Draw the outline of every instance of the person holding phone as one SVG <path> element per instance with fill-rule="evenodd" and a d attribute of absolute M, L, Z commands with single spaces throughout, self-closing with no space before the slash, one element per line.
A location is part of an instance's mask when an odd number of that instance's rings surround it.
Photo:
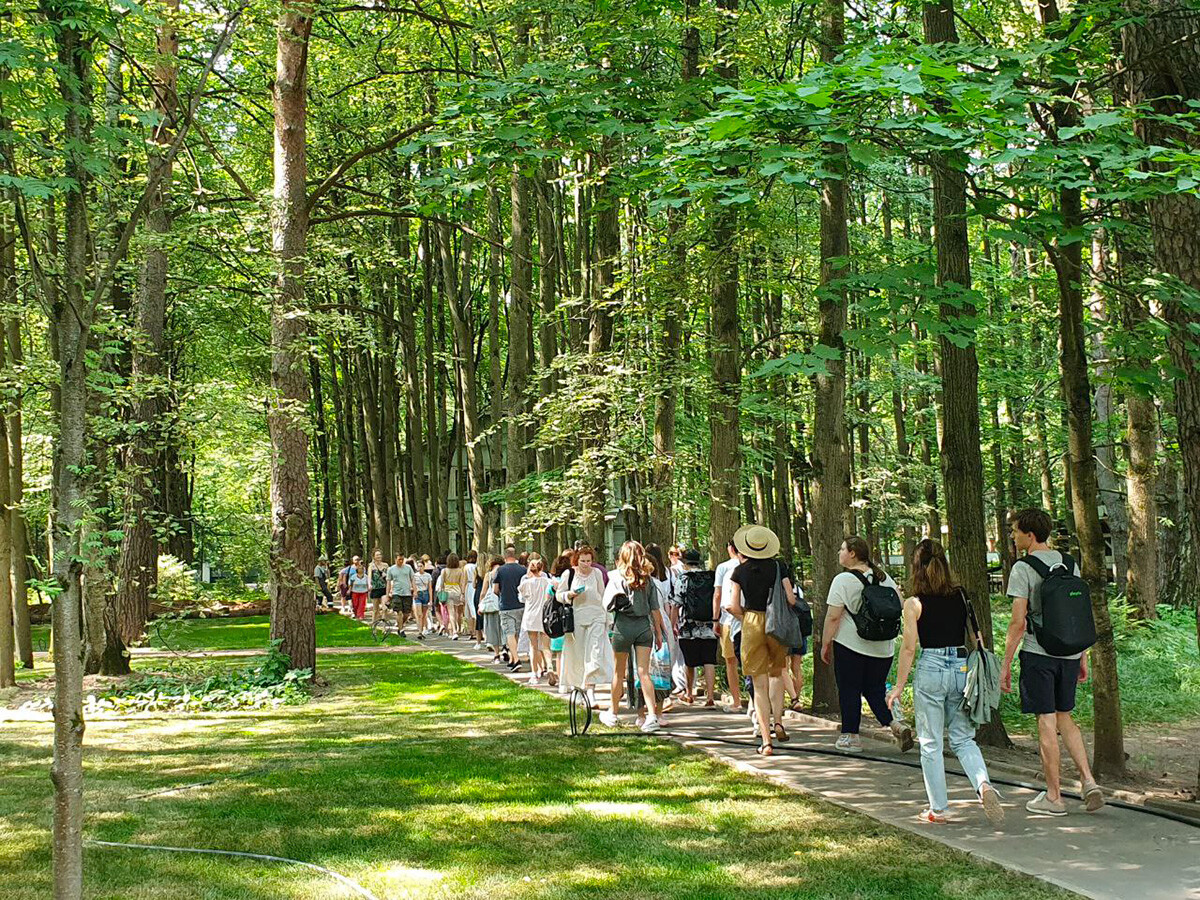
<path fill-rule="evenodd" d="M 559 599 L 572 605 L 574 610 L 574 631 L 566 635 L 563 644 L 563 673 L 566 683 L 585 692 L 590 705 L 595 708 L 594 686 L 611 681 L 613 669 L 612 650 L 608 638 L 608 621 L 603 602 L 604 590 L 604 578 L 594 564 L 594 552 L 590 546 L 582 545 L 573 554 L 573 565 L 560 576 L 555 592 Z"/>

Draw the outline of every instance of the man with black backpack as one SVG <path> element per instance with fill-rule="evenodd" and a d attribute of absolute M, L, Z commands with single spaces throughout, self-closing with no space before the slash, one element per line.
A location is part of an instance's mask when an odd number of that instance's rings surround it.
<path fill-rule="evenodd" d="M 715 707 L 715 666 L 718 653 L 718 638 L 714 626 L 719 612 L 714 601 L 715 572 L 701 568 L 701 556 L 698 550 L 690 547 L 682 556 L 683 570 L 677 575 L 673 589 L 672 615 L 678 631 L 679 646 L 687 671 L 687 689 L 684 702 L 693 703 L 695 699 L 695 673 L 697 668 L 703 668 L 706 688 L 706 707 Z"/>
<path fill-rule="evenodd" d="M 1012 600 L 1012 617 L 1007 633 L 1004 659 L 1001 670 L 1001 689 L 1008 694 L 1012 691 L 1012 663 L 1019 644 L 1021 666 L 1019 686 L 1022 712 L 1037 715 L 1040 754 L 1047 788 L 1026 804 L 1027 811 L 1041 815 L 1064 816 L 1068 813 L 1060 792 L 1060 753 L 1058 739 L 1060 734 L 1082 779 L 1085 808 L 1092 813 L 1104 805 L 1103 795 L 1092 774 L 1081 732 L 1071 715 L 1075 705 L 1077 684 L 1088 679 L 1088 662 L 1084 652 L 1096 639 L 1088 589 L 1073 558 L 1050 548 L 1047 542 L 1053 526 L 1048 513 L 1032 507 L 1018 512 L 1009 519 L 1016 549 L 1025 554 L 1012 567 L 1007 593 Z"/>

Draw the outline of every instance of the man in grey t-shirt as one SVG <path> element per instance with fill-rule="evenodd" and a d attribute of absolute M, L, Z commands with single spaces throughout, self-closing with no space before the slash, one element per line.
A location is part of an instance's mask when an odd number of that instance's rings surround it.
<path fill-rule="evenodd" d="M 403 555 L 399 554 L 395 559 L 395 563 L 389 567 L 386 574 L 388 586 L 388 593 L 393 608 L 398 614 L 398 631 L 404 637 L 404 627 L 413 614 L 413 589 L 415 572 L 407 563 Z"/>
<path fill-rule="evenodd" d="M 1105 801 L 1091 771 L 1082 735 L 1071 714 L 1075 704 L 1076 686 L 1088 678 L 1088 661 L 1083 653 L 1067 657 L 1052 656 L 1042 648 L 1028 626 L 1028 616 L 1040 620 L 1042 578 L 1029 562 L 1018 559 L 1011 571 L 1007 594 L 1012 600 L 1012 617 L 1006 636 L 1005 654 L 1001 672 L 1001 688 L 1007 693 L 1012 691 L 1012 662 L 1021 644 L 1020 694 L 1022 711 L 1037 716 L 1040 754 L 1047 788 L 1026 804 L 1027 811 L 1041 815 L 1064 816 L 1067 812 L 1060 790 L 1060 756 L 1058 740 L 1060 735 L 1083 780 L 1083 794 L 1087 810 L 1092 813 L 1102 807 Z M 1050 516 L 1040 509 L 1026 509 L 1012 516 L 1010 521 L 1013 540 L 1018 551 L 1038 559 L 1049 566 L 1062 565 L 1065 557 L 1047 545 L 1052 526 Z M 1071 563 L 1075 574 L 1079 574 L 1078 567 Z"/>

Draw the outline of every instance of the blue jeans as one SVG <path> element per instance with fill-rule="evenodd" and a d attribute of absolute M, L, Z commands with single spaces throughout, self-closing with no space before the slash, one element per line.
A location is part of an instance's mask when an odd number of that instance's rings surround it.
<path fill-rule="evenodd" d="M 963 691 L 966 683 L 965 658 L 958 658 L 956 648 L 922 649 L 917 663 L 914 681 L 914 699 L 921 764 L 930 808 L 937 812 L 945 812 L 948 807 L 946 780 L 943 752 L 943 731 L 948 725 L 950 746 L 978 794 L 982 785 L 988 781 L 986 765 L 974 737 L 975 730 L 962 706 Z"/>

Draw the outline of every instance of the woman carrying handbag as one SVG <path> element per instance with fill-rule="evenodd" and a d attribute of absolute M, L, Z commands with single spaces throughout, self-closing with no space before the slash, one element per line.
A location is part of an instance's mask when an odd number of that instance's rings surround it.
<path fill-rule="evenodd" d="M 903 613 L 903 643 L 897 668 L 897 682 L 885 699 L 890 708 L 898 701 L 907 682 L 918 644 L 921 648 L 914 680 L 914 703 L 921 764 L 929 805 L 918 817 L 928 824 L 944 824 L 948 819 L 948 804 L 943 747 L 943 731 L 948 728 L 951 748 L 974 787 L 989 821 L 998 826 L 1005 818 L 998 793 L 990 783 L 986 765 L 974 737 L 975 729 L 963 703 L 968 675 L 968 633 L 969 601 L 950 569 L 943 545 L 927 538 L 916 546 L 912 562 L 912 576 Z M 981 638 L 976 627 L 971 638 L 977 643 Z"/>

